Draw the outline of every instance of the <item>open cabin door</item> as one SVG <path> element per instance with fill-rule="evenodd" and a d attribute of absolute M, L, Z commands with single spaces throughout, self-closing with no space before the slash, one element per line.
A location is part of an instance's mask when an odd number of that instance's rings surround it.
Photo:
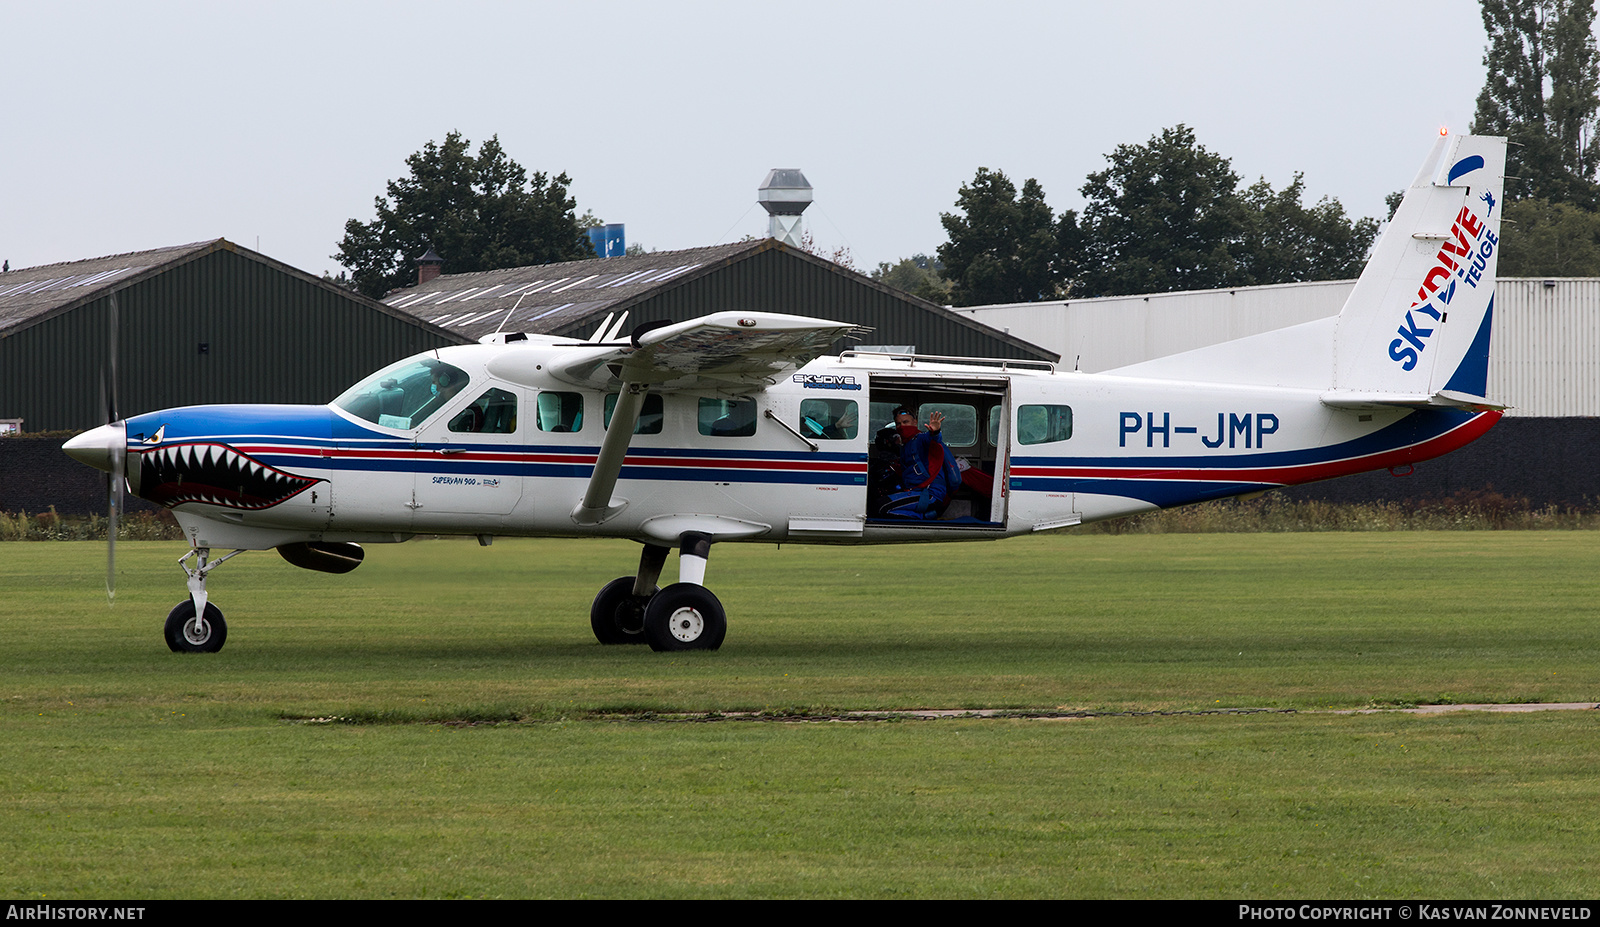
<path fill-rule="evenodd" d="M 1011 383 L 1008 377 L 926 373 L 906 374 L 872 374 L 869 417 L 873 443 L 870 454 L 867 520 L 871 525 L 941 529 L 963 528 L 1003 530 L 1007 519 L 1007 471 L 1011 438 Z M 944 441 L 962 474 L 961 485 L 950 495 L 936 517 L 915 518 L 906 514 L 903 506 L 894 506 L 895 487 L 890 485 L 891 457 L 897 453 L 878 439 L 883 429 L 893 423 L 893 410 L 903 406 L 911 410 L 924 431 L 932 412 L 942 412 Z"/>

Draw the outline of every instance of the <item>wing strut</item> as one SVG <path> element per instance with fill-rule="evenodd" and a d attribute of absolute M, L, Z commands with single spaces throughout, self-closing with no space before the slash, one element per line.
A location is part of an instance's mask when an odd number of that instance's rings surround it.
<path fill-rule="evenodd" d="M 619 500 L 613 505 L 612 495 L 649 387 L 648 383 L 624 382 L 584 497 L 571 513 L 572 520 L 581 527 L 598 525 L 620 513 L 627 506 L 627 500 Z"/>

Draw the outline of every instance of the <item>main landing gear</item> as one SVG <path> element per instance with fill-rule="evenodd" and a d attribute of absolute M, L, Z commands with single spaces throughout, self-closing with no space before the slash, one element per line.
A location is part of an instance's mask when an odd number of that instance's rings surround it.
<path fill-rule="evenodd" d="M 688 531 L 680 536 L 679 582 L 663 588 L 656 586 L 670 548 L 647 543 L 642 553 L 637 577 L 620 577 L 603 587 L 591 607 L 591 627 L 601 644 L 648 643 L 654 651 L 716 650 L 721 646 L 726 634 L 726 615 L 718 599 L 702 585 L 711 542 L 710 535 Z"/>
<path fill-rule="evenodd" d="M 205 581 L 210 571 L 243 551 L 236 550 L 214 561 L 210 560 L 210 548 L 194 548 L 179 559 L 179 564 L 186 574 L 190 597 L 176 605 L 169 614 L 164 627 L 164 636 L 169 647 L 173 652 L 214 653 L 221 649 L 226 640 L 227 628 L 222 611 L 208 602 Z M 188 565 L 191 558 L 195 560 L 194 566 Z"/>

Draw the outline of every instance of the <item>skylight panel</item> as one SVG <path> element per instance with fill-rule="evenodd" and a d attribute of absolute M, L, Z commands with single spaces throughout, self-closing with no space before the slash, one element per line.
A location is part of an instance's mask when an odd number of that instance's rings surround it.
<path fill-rule="evenodd" d="M 118 269 L 112 269 L 89 275 L 77 280 L 70 284 L 64 288 L 74 288 L 93 284 L 118 272 Z"/>
<path fill-rule="evenodd" d="M 480 288 L 474 287 L 459 291 L 452 295 L 444 299 L 439 300 L 438 305 L 442 305 L 464 297 Z"/>
<path fill-rule="evenodd" d="M 652 273 L 656 269 L 647 269 L 624 274 L 619 279 L 601 285 L 596 288 L 613 287 L 621 286 L 636 280 L 644 275 Z"/>
<path fill-rule="evenodd" d="M 531 294 L 537 293 L 550 287 L 562 283 L 572 278 L 568 277 L 550 281 L 549 283 L 534 289 L 529 290 L 528 293 Z"/>
<path fill-rule="evenodd" d="M 595 279 L 601 275 L 596 274 L 576 281 L 567 285 L 550 291 L 553 293 L 562 292 L 579 286 L 584 283 Z"/>
<path fill-rule="evenodd" d="M 567 303 L 547 310 L 537 315 L 535 315 L 526 321 L 536 321 L 570 307 L 575 303 Z"/>
<path fill-rule="evenodd" d="M 701 265 L 697 263 L 695 264 L 683 265 L 672 269 L 661 276 L 656 278 L 650 282 L 658 283 L 693 269 Z"/>
<path fill-rule="evenodd" d="M 487 295 L 494 290 L 506 286 L 506 284 L 498 284 L 484 288 L 479 292 L 466 298 L 470 300 L 479 298 Z"/>

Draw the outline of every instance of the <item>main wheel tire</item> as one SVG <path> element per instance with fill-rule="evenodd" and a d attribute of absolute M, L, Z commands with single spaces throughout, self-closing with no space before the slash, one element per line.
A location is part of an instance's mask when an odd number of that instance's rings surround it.
<path fill-rule="evenodd" d="M 664 588 L 651 599 L 644 614 L 644 630 L 650 646 L 656 651 L 717 650 L 726 636 L 726 613 L 718 600 L 706 587 L 690 583 L 677 583 Z"/>
<path fill-rule="evenodd" d="M 192 599 L 185 599 L 172 609 L 165 622 L 164 635 L 169 648 L 174 652 L 195 653 L 212 653 L 220 651 L 227 637 L 227 628 L 223 614 L 214 604 L 207 603 L 203 619 L 196 621 L 196 609 Z"/>
<path fill-rule="evenodd" d="M 609 583 L 600 590 L 593 602 L 591 610 L 591 627 L 597 639 L 602 645 L 621 644 L 641 644 L 646 642 L 644 631 L 644 614 L 648 603 L 660 588 L 652 585 L 651 596 L 634 596 L 632 591 L 636 578 L 624 576 Z"/>

